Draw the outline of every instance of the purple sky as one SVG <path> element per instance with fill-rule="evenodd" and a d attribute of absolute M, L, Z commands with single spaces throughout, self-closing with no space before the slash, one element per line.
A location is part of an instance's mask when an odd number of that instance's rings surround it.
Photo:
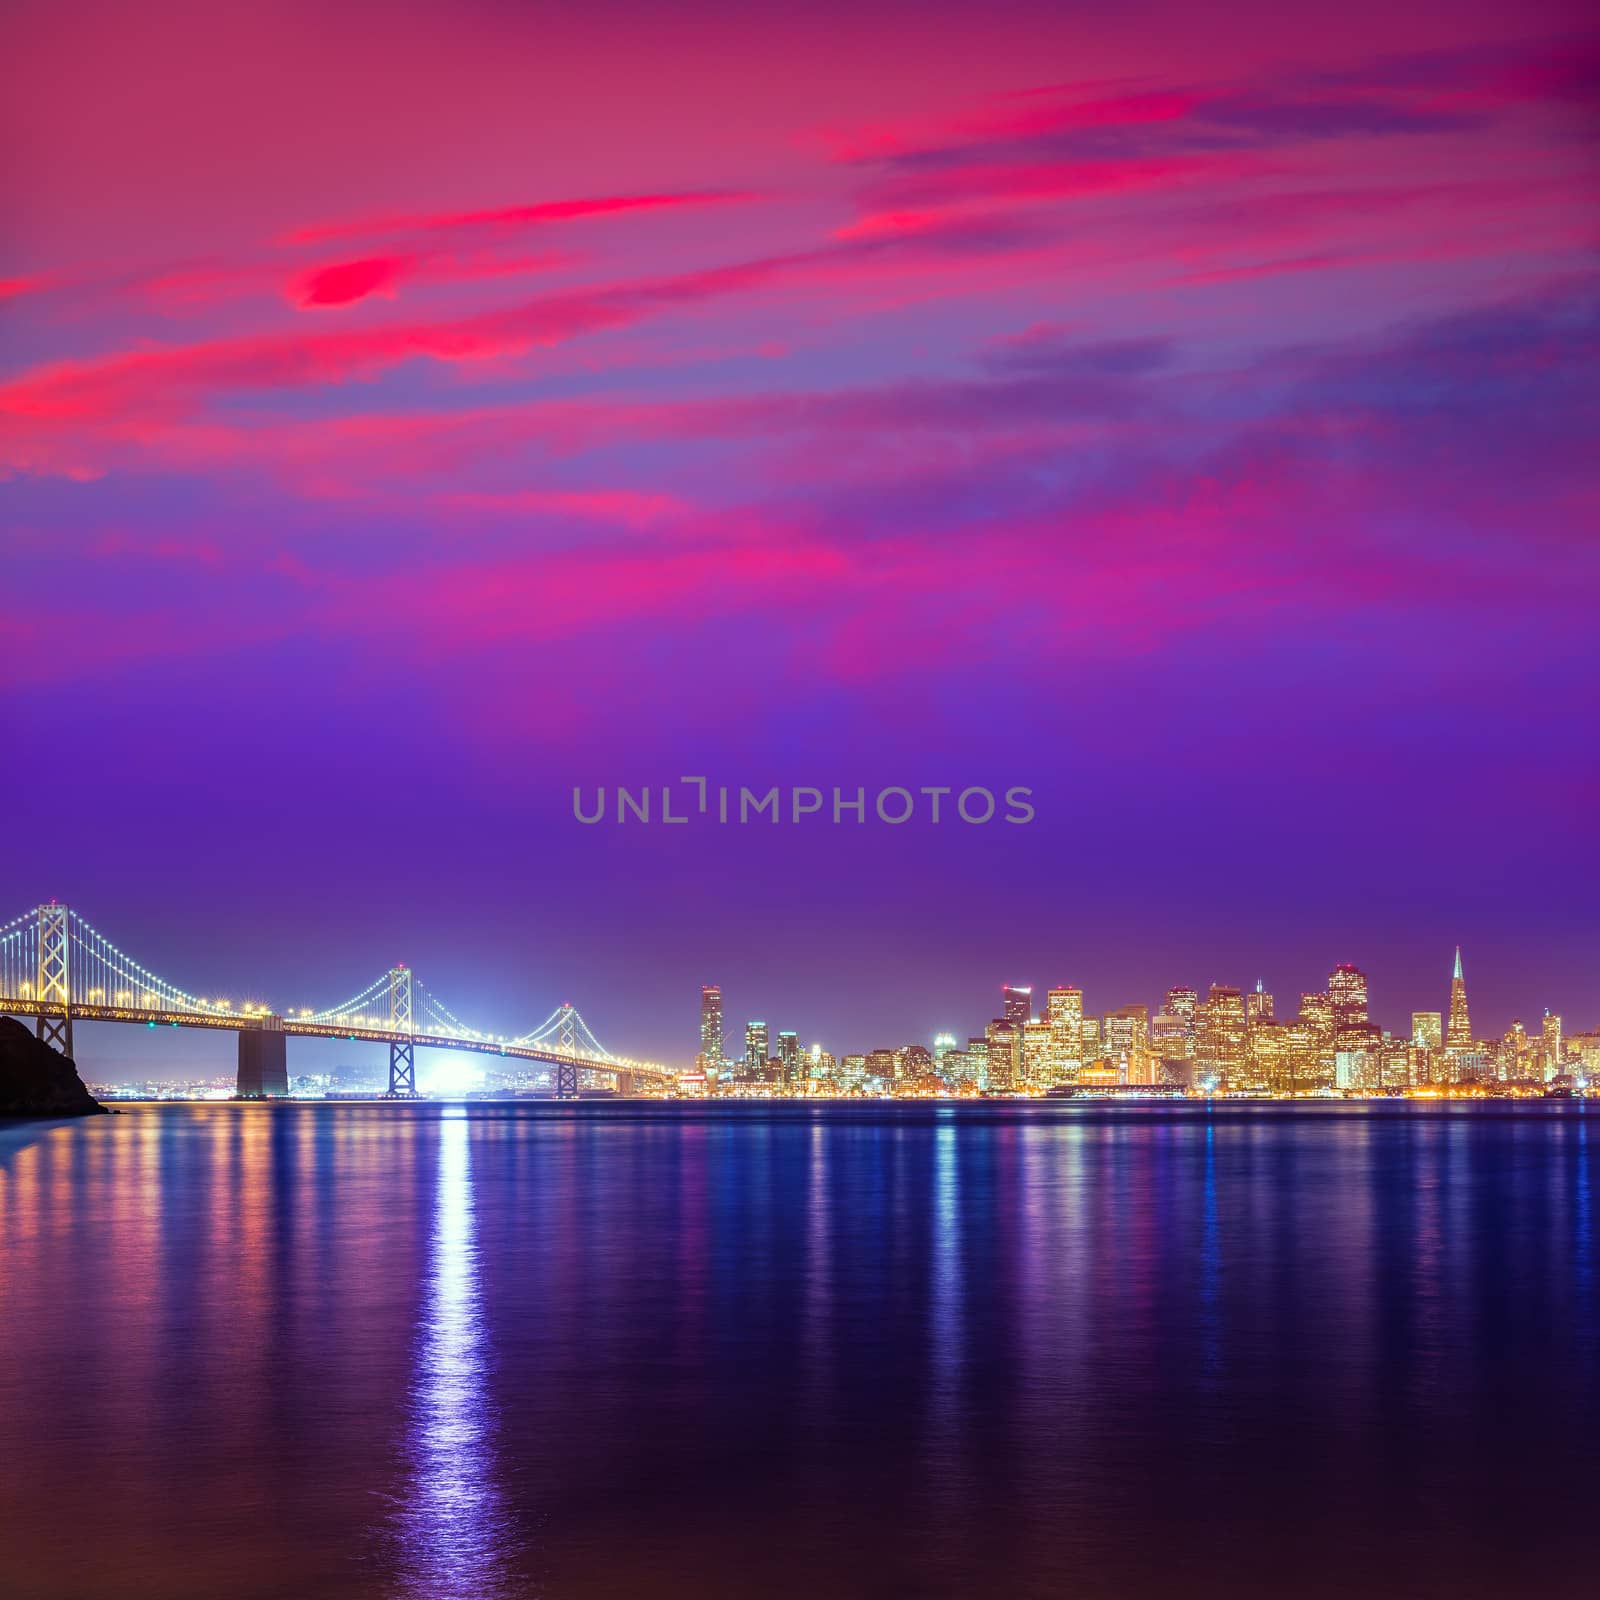
<path fill-rule="evenodd" d="M 753 1015 L 842 1051 L 982 1028 L 1004 980 L 1079 984 L 1093 1013 L 1185 983 L 1255 981 L 1289 999 L 1354 959 L 1386 1024 L 1444 1004 L 1457 941 L 1483 1029 L 1559 1008 L 1572 1028 L 1600 1024 L 1600 317 L 1600 40 L 1571 5 L 1230 6 L 1227 21 L 1169 4 L 697 8 L 594 5 L 557 23 L 514 6 L 13 6 L 0 41 L 0 568 L 6 915 L 56 895 L 158 971 L 196 990 L 327 1005 L 405 959 L 468 1021 L 515 1033 L 571 998 L 613 1049 L 686 1059 L 702 981 L 723 984 L 730 1035 Z M 572 786 L 660 784 L 694 772 L 727 784 L 1032 786 L 1031 826 L 579 827 Z"/>

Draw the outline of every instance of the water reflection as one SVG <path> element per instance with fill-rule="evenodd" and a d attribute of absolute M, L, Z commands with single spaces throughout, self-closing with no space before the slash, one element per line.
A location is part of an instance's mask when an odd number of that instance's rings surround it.
<path fill-rule="evenodd" d="M 498 1486 L 486 1367 L 488 1351 L 482 1308 L 468 1122 L 458 1114 L 440 1119 L 437 1188 L 428 1265 L 428 1284 L 410 1406 L 408 1450 L 412 1475 L 409 1502 L 399 1511 L 400 1593 L 421 1600 L 485 1600 L 507 1592 L 509 1580 L 508 1517 Z"/>

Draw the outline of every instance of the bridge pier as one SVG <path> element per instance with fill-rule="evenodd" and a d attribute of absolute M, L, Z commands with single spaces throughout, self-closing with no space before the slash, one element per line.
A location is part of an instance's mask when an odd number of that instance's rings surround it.
<path fill-rule="evenodd" d="M 412 1039 L 394 1039 L 390 1042 L 389 1097 L 416 1097 L 414 1047 Z"/>
<path fill-rule="evenodd" d="M 283 1031 L 281 1017 L 267 1016 L 255 1027 L 238 1031 L 238 1061 L 235 1098 L 250 1099 L 286 1097 L 288 1093 L 286 1036 Z"/>
<path fill-rule="evenodd" d="M 69 1009 L 57 1015 L 47 1015 L 41 1011 L 36 1018 L 36 1036 L 43 1042 L 56 1050 L 69 1059 L 74 1059 L 72 1015 Z"/>
<path fill-rule="evenodd" d="M 574 1064 L 556 1063 L 554 1070 L 554 1094 L 557 1099 L 572 1099 L 578 1097 L 578 1069 Z"/>

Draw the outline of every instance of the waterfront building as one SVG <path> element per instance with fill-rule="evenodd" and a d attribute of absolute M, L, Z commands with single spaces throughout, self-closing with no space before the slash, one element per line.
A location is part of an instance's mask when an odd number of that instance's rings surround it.
<path fill-rule="evenodd" d="M 946 1082 L 952 1089 L 964 1083 L 975 1081 L 975 1069 L 972 1056 L 965 1049 L 948 1049 L 939 1062 L 939 1068 Z"/>
<path fill-rule="evenodd" d="M 1148 1006 L 1141 1004 L 1129 1004 L 1107 1013 L 1105 1020 L 1105 1052 L 1119 1061 L 1127 1060 L 1127 1082 L 1133 1084 L 1147 1084 L 1151 1082 L 1149 1041 L 1149 1021 Z"/>

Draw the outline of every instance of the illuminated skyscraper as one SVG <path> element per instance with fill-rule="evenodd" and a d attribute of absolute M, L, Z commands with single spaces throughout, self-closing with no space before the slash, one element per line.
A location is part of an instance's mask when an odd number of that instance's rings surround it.
<path fill-rule="evenodd" d="M 1107 1054 L 1120 1063 L 1125 1059 L 1127 1066 L 1126 1083 L 1144 1085 L 1153 1081 L 1150 1068 L 1148 1007 L 1142 1004 L 1131 1004 L 1109 1012 L 1105 1019 L 1105 1046 Z"/>
<path fill-rule="evenodd" d="M 1305 1038 L 1309 1041 L 1310 1055 L 1297 1064 L 1297 1078 L 1305 1080 L 1310 1087 L 1332 1087 L 1335 1075 L 1335 1033 L 1331 1000 L 1327 993 L 1301 993 L 1299 1019 L 1305 1030 Z"/>
<path fill-rule="evenodd" d="M 1207 1000 L 1196 1008 L 1196 1069 L 1202 1080 L 1217 1088 L 1225 1088 L 1233 1081 L 1241 1077 L 1246 1057 L 1246 1020 L 1243 994 L 1237 988 L 1213 984 L 1210 989 Z"/>
<path fill-rule="evenodd" d="M 1184 1053 L 1191 1061 L 1195 1053 L 1195 1025 L 1198 1002 L 1197 991 L 1192 988 L 1179 987 L 1168 990 L 1163 1010 L 1165 1015 L 1182 1020 L 1186 1047 Z"/>
<path fill-rule="evenodd" d="M 1031 986 L 1002 985 L 1002 1017 L 1020 1032 L 1032 1016 Z"/>
<path fill-rule="evenodd" d="M 780 1079 L 786 1084 L 790 1084 L 803 1075 L 800 1071 L 800 1054 L 797 1035 L 794 1031 L 780 1031 L 777 1036 L 777 1058 L 780 1064 Z"/>
<path fill-rule="evenodd" d="M 933 1053 L 936 1064 L 942 1064 L 946 1054 L 957 1049 L 958 1041 L 954 1035 L 946 1032 L 936 1035 L 933 1042 Z"/>
<path fill-rule="evenodd" d="M 1368 1022 L 1368 992 L 1366 975 L 1352 964 L 1343 963 L 1335 968 L 1329 979 L 1328 996 L 1335 1030 L 1364 1025 Z"/>
<path fill-rule="evenodd" d="M 1263 981 L 1258 979 L 1254 990 L 1246 996 L 1248 1022 L 1253 1025 L 1272 1019 L 1274 1015 L 1273 996 L 1265 991 Z"/>
<path fill-rule="evenodd" d="M 1020 1073 L 1021 1059 L 1022 1029 L 1007 1019 L 999 1018 L 991 1021 L 985 1030 L 988 1047 L 988 1072 L 987 1087 L 998 1090 L 1007 1090 L 1013 1087 Z"/>
<path fill-rule="evenodd" d="M 722 1002 L 720 986 L 710 985 L 701 988 L 700 1053 L 713 1068 L 723 1060 L 723 1035 Z"/>
<path fill-rule="evenodd" d="M 1544 1066 L 1544 1078 L 1547 1082 L 1563 1072 L 1562 1016 L 1552 1013 L 1546 1008 L 1542 1023 L 1542 1035 Z"/>
<path fill-rule="evenodd" d="M 1249 1030 L 1248 1057 L 1251 1081 L 1254 1086 L 1275 1093 L 1292 1092 L 1296 1086 L 1294 1079 L 1294 1059 L 1291 1047 L 1290 1030 L 1269 1015 L 1258 1020 L 1252 1019 Z"/>
<path fill-rule="evenodd" d="M 1443 1046 L 1443 1023 L 1442 1014 L 1437 1012 L 1413 1012 L 1411 1019 L 1411 1036 L 1413 1044 L 1426 1050 L 1437 1052 Z"/>
<path fill-rule="evenodd" d="M 1053 1050 L 1054 1036 L 1052 1027 L 1048 1019 L 1031 1019 L 1022 1027 L 1022 1068 L 1024 1077 L 1028 1082 L 1041 1086 L 1048 1086 L 1058 1081 L 1053 1072 Z"/>
<path fill-rule="evenodd" d="M 1048 1075 L 1054 1083 L 1070 1082 L 1076 1076 L 1083 1058 L 1082 1021 L 1082 992 L 1069 986 L 1058 986 L 1048 990 L 1045 1020 L 1051 1029 L 1050 1057 Z"/>
<path fill-rule="evenodd" d="M 764 1075 L 768 1062 L 769 1042 L 768 1025 L 763 1021 L 748 1022 L 745 1032 L 745 1044 L 744 1067 L 747 1073 L 758 1076 Z"/>
<path fill-rule="evenodd" d="M 1459 945 L 1456 949 L 1444 1043 L 1444 1050 L 1447 1056 L 1460 1056 L 1473 1053 L 1473 1045 L 1460 949 Z"/>
<path fill-rule="evenodd" d="M 1151 1056 L 1158 1069 L 1152 1080 L 1186 1083 L 1192 1048 L 1192 1021 L 1161 1011 L 1151 1021 Z"/>

